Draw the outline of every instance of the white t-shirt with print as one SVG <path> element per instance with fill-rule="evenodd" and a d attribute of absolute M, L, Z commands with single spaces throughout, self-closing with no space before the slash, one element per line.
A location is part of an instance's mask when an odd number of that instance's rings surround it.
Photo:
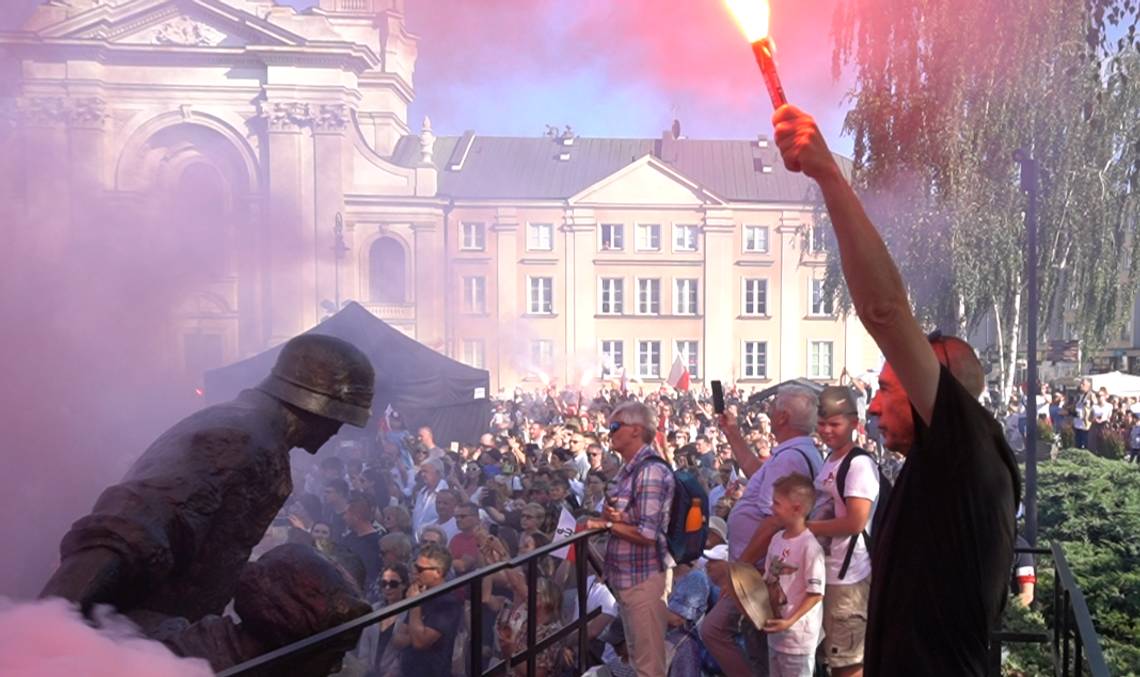
<path fill-rule="evenodd" d="M 765 580 L 771 582 L 778 580 L 786 600 L 780 608 L 780 618 L 790 618 L 808 594 L 824 594 L 826 570 L 823 551 L 813 533 L 806 529 L 794 538 L 785 538 L 783 530 L 773 536 L 768 550 L 765 569 Z M 819 643 L 822 625 L 823 603 L 818 603 L 786 631 L 768 635 L 769 648 L 782 653 L 801 655 L 814 654 Z M 770 585 L 769 594 L 773 591 Z"/>
<path fill-rule="evenodd" d="M 871 575 L 871 562 L 865 540 L 861 536 L 857 540 L 846 576 L 841 580 L 839 576 L 851 537 L 847 536 L 818 537 L 826 557 L 828 584 L 852 584 L 860 581 Z M 837 477 L 840 466 L 846 456 L 839 458 L 831 457 L 825 462 L 815 480 L 817 500 L 811 519 L 819 521 L 847 517 L 847 506 L 840 497 Z M 872 500 L 872 516 L 879 491 L 879 474 L 873 458 L 867 456 L 860 456 L 852 459 L 845 482 L 845 493 L 848 498 L 854 497 Z M 871 533 L 871 515 L 864 529 Z"/>

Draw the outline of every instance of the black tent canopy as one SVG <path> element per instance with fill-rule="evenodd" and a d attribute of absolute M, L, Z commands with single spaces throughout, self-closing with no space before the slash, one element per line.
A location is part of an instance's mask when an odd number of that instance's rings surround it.
<path fill-rule="evenodd" d="M 490 420 L 489 372 L 459 363 L 425 346 L 385 323 L 359 304 L 351 302 L 342 310 L 306 332 L 334 336 L 354 344 L 370 358 L 377 374 L 376 392 L 373 401 L 373 426 L 389 405 L 403 416 L 411 430 L 424 426 L 432 427 L 436 444 L 444 447 L 453 441 L 474 443 L 486 431 Z M 278 346 L 246 359 L 205 373 L 205 399 L 210 404 L 228 401 L 244 389 L 253 387 L 270 373 L 282 346 Z"/>

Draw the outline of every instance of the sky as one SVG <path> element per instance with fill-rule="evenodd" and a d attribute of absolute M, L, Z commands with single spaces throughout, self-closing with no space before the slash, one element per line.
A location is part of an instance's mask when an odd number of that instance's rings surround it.
<path fill-rule="evenodd" d="M 405 0 L 408 30 L 420 37 L 414 84 L 417 96 L 409 112 L 410 127 L 417 133 L 426 114 L 436 135 L 456 135 L 470 129 L 482 135 L 541 136 L 549 125 L 569 126 L 581 136 L 657 138 L 678 118 L 684 137 L 706 139 L 749 139 L 771 132 L 771 106 L 747 41 L 721 0 Z M 789 100 L 815 115 L 834 150 L 849 155 L 852 142 L 840 135 L 850 77 L 836 81 L 832 74 L 831 15 L 838 0 L 772 0 L 771 25 L 781 77 Z M 27 19 L 40 0 L 0 0 L 0 29 L 18 27 Z M 277 0 L 301 10 L 316 4 L 316 0 Z"/>

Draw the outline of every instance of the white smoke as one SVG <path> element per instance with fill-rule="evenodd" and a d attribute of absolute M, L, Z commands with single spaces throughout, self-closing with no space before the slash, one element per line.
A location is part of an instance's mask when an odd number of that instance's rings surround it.
<path fill-rule="evenodd" d="M 0 675 L 7 677 L 187 677 L 210 677 L 214 674 L 205 660 L 180 658 L 161 643 L 142 637 L 128 620 L 108 613 L 99 616 L 97 629 L 85 622 L 74 605 L 58 598 L 20 604 L 0 596 Z"/>

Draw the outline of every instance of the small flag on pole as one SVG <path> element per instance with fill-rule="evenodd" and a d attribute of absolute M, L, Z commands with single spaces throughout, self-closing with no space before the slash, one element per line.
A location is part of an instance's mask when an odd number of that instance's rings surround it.
<path fill-rule="evenodd" d="M 678 355 L 674 362 L 667 381 L 668 385 L 678 390 L 688 391 L 690 387 L 690 377 L 688 372 L 683 363 L 680 355 Z"/>

